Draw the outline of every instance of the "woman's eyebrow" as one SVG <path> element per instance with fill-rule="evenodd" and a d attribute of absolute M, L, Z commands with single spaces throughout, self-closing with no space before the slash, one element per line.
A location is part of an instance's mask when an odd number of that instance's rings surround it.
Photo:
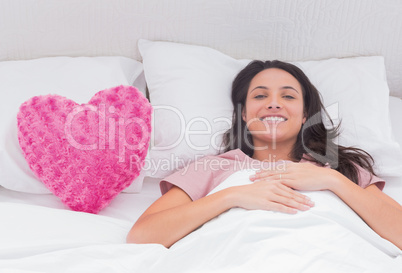
<path fill-rule="evenodd" d="M 284 86 L 280 89 L 290 89 L 296 91 L 298 93 L 300 92 L 298 91 L 294 88 L 291 86 Z"/>
<path fill-rule="evenodd" d="M 269 88 L 265 86 L 258 86 L 254 88 L 250 91 L 250 93 L 257 89 L 263 89 L 268 90 Z M 293 87 L 291 86 L 284 86 L 282 87 L 280 88 L 283 89 L 290 89 L 296 91 L 298 93 L 300 92 Z"/>
<path fill-rule="evenodd" d="M 268 90 L 268 87 L 264 86 L 258 86 L 254 88 L 250 91 L 250 93 L 257 89 L 263 89 Z"/>

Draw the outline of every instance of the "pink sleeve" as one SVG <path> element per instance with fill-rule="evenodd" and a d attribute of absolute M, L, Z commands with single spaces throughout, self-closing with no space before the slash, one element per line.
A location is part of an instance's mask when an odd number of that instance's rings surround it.
<path fill-rule="evenodd" d="M 357 165 L 356 166 L 359 172 L 358 174 L 359 178 L 359 179 L 358 183 L 360 187 L 365 188 L 372 184 L 374 184 L 382 191 L 385 185 L 385 181 L 382 179 L 378 177 L 373 175 L 368 171 Z"/>
<path fill-rule="evenodd" d="M 192 163 L 170 175 L 164 179 L 160 183 L 160 187 L 162 194 L 165 194 L 173 185 L 179 187 L 188 194 L 190 198 L 194 201 L 208 194 L 212 190 L 215 185 L 213 185 L 214 180 L 213 178 L 214 174 L 212 170 L 208 168 L 204 168 L 203 161 L 208 160 L 208 156 Z"/>

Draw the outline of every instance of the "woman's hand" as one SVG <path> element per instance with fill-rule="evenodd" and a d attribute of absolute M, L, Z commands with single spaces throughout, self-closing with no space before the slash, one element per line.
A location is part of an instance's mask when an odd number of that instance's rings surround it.
<path fill-rule="evenodd" d="M 337 178 L 339 174 L 338 172 L 330 168 L 320 167 L 310 163 L 300 163 L 288 162 L 284 171 L 277 171 L 265 170 L 257 171 L 255 175 L 250 176 L 250 181 L 258 181 L 262 180 L 269 181 L 279 181 L 283 184 L 293 189 L 305 191 L 309 191 L 330 190 L 334 185 L 338 179 Z"/>
<path fill-rule="evenodd" d="M 314 204 L 310 199 L 310 198 L 296 191 L 285 185 L 280 181 L 276 180 L 260 179 L 260 180 L 248 185 L 236 186 L 228 189 L 235 193 L 235 206 L 244 208 L 245 209 L 258 209 L 282 212 L 293 214 L 297 213 L 297 210 L 305 211 L 311 208 Z"/>

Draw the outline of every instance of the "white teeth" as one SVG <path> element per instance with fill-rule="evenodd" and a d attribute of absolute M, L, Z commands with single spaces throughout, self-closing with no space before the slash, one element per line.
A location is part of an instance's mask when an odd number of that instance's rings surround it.
<path fill-rule="evenodd" d="M 263 121 L 286 121 L 286 119 L 282 117 L 277 117 L 273 116 L 271 117 L 267 117 L 260 119 Z"/>

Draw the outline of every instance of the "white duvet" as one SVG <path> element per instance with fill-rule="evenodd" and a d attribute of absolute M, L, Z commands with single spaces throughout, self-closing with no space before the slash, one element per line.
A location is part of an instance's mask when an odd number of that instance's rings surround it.
<path fill-rule="evenodd" d="M 232 209 L 210 221 L 168 249 L 156 244 L 143 245 L 125 244 L 125 237 L 132 224 L 128 221 L 102 216 L 30 205 L 4 202 L 0 204 L 0 272 L 119 272 L 287 272 L 291 273 L 300 272 L 377 272 L 398 273 L 402 272 L 402 252 L 390 242 L 383 239 L 374 232 L 346 205 L 336 196 L 330 192 L 303 192 L 315 202 L 315 207 L 305 212 L 300 212 L 295 215 L 263 211 L 249 211 L 241 209 Z M 224 181 L 214 192 L 233 185 L 249 183 L 250 170 L 237 172 Z"/>

